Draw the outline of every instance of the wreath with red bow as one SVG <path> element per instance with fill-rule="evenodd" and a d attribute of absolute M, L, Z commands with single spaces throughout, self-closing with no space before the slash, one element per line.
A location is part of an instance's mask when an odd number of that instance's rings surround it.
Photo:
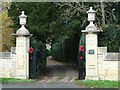
<path fill-rule="evenodd" d="M 80 52 L 78 53 L 80 53 L 79 58 L 81 61 L 83 58 L 84 46 L 80 46 L 79 48 Z"/>
<path fill-rule="evenodd" d="M 32 47 L 29 49 L 29 53 L 32 54 L 34 50 Z"/>

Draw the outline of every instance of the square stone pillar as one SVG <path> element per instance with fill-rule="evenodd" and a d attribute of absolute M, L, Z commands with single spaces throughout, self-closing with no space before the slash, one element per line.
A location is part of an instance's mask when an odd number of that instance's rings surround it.
<path fill-rule="evenodd" d="M 18 17 L 20 18 L 20 22 L 21 28 L 17 30 L 16 34 L 13 35 L 16 36 L 16 74 L 15 78 L 24 79 L 29 79 L 29 52 L 30 42 L 30 38 L 31 34 L 29 32 L 25 27 L 26 23 L 26 19 L 27 17 L 24 13 L 24 11 L 22 11 L 22 14 Z"/>
<path fill-rule="evenodd" d="M 29 49 L 29 37 L 19 36 L 16 38 L 16 77 L 15 78 L 25 79 L 29 79 L 29 51 L 28 53 Z"/>
<path fill-rule="evenodd" d="M 83 34 L 84 32 L 86 36 L 86 54 L 85 52 L 86 56 L 86 75 L 85 79 L 88 80 L 98 80 L 99 79 L 98 72 L 98 67 L 97 64 L 98 66 L 97 60 L 98 62 L 97 54 L 98 50 L 97 52 L 98 44 L 98 40 L 97 35 L 100 31 L 101 33 L 101 31 L 97 29 L 98 28 L 94 25 L 93 21 L 95 21 L 95 12 L 92 8 L 91 6 L 88 12 L 87 10 L 88 16 L 88 21 L 90 21 L 89 25 L 87 26 L 85 30 L 82 30 Z"/>
<path fill-rule="evenodd" d="M 92 33 L 90 34 L 86 34 L 86 78 L 84 79 L 94 80 L 98 80 L 97 63 L 97 45 L 98 47 L 97 43 L 98 45 L 97 40 L 97 34 Z"/>

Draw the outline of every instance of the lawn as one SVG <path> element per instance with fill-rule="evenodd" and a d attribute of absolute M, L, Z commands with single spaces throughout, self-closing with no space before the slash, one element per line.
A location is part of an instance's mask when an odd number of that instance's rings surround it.
<path fill-rule="evenodd" d="M 3 83 L 23 83 L 34 82 L 34 80 L 25 79 L 21 79 L 9 78 L 0 78 L 0 82 Z"/>
<path fill-rule="evenodd" d="M 120 81 L 118 85 L 118 81 L 114 81 L 100 80 L 99 81 L 93 80 L 76 80 L 76 82 L 75 80 L 76 84 L 87 88 L 118 88 L 118 86 L 120 85 Z"/>

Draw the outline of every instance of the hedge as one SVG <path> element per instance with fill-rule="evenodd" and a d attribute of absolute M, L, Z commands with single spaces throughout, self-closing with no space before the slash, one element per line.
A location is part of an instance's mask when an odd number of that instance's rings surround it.
<path fill-rule="evenodd" d="M 55 43 L 53 43 L 52 47 L 51 51 L 52 49 L 52 54 L 53 58 L 55 58 L 57 60 L 68 63 L 76 63 L 78 59 L 78 55 L 77 57 L 78 53 L 78 44 L 79 46 L 78 41 L 76 44 L 76 40 L 75 42 L 74 38 L 61 38 Z"/>

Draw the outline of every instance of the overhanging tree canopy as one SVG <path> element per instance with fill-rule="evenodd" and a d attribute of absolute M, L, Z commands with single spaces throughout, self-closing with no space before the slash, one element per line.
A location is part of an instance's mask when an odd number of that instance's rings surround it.
<path fill-rule="evenodd" d="M 19 16 L 21 11 L 24 10 L 27 16 L 28 16 L 27 29 L 32 33 L 34 38 L 43 42 L 44 43 L 48 43 L 52 41 L 53 39 L 57 39 L 61 37 L 75 37 L 75 35 L 79 37 L 81 29 L 85 29 L 85 28 L 87 25 L 88 24 L 86 11 L 88 10 L 90 6 L 93 6 L 96 11 L 96 22 L 97 26 L 101 26 L 102 20 L 101 3 L 97 2 L 92 3 L 84 2 L 46 2 L 12 2 L 11 5 L 11 9 L 9 9 L 9 14 L 12 18 L 14 21 L 14 27 L 16 31 L 20 26 L 19 27 L 18 16 Z M 105 19 L 106 25 L 110 23 L 115 23 L 117 22 L 116 19 L 119 14 L 118 15 L 119 10 L 117 9 L 116 8 L 119 7 L 118 3 L 113 3 L 105 2 L 104 5 L 105 15 Z M 111 12 L 112 8 L 113 10 L 115 7 L 116 10 L 113 12 Z"/>

